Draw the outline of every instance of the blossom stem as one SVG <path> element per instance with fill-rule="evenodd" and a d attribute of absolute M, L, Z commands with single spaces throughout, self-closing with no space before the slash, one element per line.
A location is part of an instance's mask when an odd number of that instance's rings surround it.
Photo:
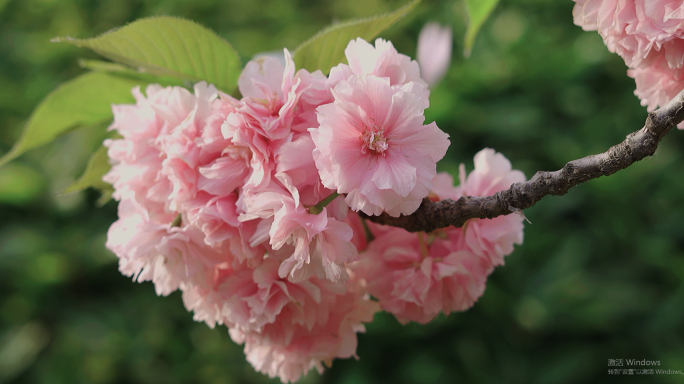
<path fill-rule="evenodd" d="M 367 242 L 373 241 L 375 238 L 375 237 L 368 226 L 368 225 L 365 219 L 361 218 L 361 222 L 364 230 L 365 237 Z"/>
<path fill-rule="evenodd" d="M 577 185 L 602 176 L 608 176 L 654 154 L 662 138 L 684 120 L 684 90 L 657 111 L 650 113 L 643 128 L 629 134 L 623 142 L 611 147 L 608 151 L 568 162 L 562 169 L 552 172 L 538 171 L 529 181 L 513 184 L 508 190 L 501 191 L 491 196 L 465 196 L 455 201 L 450 199 L 433 202 L 426 198 L 414 213 L 394 218 L 385 213 L 379 216 L 370 216 L 360 213 L 361 216 L 376 223 L 403 228 L 410 232 L 430 232 L 436 229 L 450 226 L 461 227 L 470 219 L 476 218 L 487 219 L 518 212 L 531 207 L 547 195 L 563 195 Z"/>
<path fill-rule="evenodd" d="M 180 227 L 182 223 L 182 219 L 181 214 L 178 214 L 178 215 L 171 224 L 170 226 L 173 227 Z"/>
<path fill-rule="evenodd" d="M 308 209 L 309 213 L 313 214 L 317 214 L 321 213 L 324 208 L 331 202 L 340 195 L 336 192 L 334 192 L 316 205 L 308 207 Z"/>
<path fill-rule="evenodd" d="M 423 257 L 424 258 L 429 256 L 429 253 L 423 235 L 424 237 L 424 232 L 418 232 L 417 235 L 418 236 L 420 252 Z"/>

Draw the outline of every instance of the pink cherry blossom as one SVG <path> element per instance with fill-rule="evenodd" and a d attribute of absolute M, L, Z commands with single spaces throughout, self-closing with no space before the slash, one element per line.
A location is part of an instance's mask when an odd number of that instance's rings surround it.
<path fill-rule="evenodd" d="M 165 157 L 162 168 L 162 172 L 170 181 L 173 189 L 169 197 L 170 201 L 169 208 L 174 211 L 180 210 L 180 206 L 186 201 L 194 198 L 197 193 L 197 185 L 200 174 L 199 169 L 201 158 L 200 148 L 196 140 L 201 136 L 206 120 L 211 112 L 211 104 L 218 94 L 214 86 L 208 86 L 204 83 L 197 83 L 195 87 L 195 104 L 193 109 L 181 123 L 170 130 L 168 134 L 160 138 L 161 149 Z"/>
<path fill-rule="evenodd" d="M 428 323 L 441 312 L 448 314 L 454 311 L 462 311 L 470 307 L 483 294 L 487 276 L 493 268 L 488 260 L 471 253 L 467 249 L 454 247 L 456 243 L 449 238 L 449 232 L 460 232 L 461 228 L 453 228 L 431 234 L 419 233 L 409 233 L 400 228 L 391 228 L 371 242 L 362 259 L 355 268 L 359 274 L 366 278 L 370 294 L 378 299 L 383 309 L 394 314 L 400 322 L 415 321 L 421 323 Z"/>
<path fill-rule="evenodd" d="M 419 34 L 417 52 L 417 60 L 419 64 L 422 77 L 427 83 L 432 88 L 437 85 L 446 73 L 449 67 L 451 61 L 452 47 L 452 32 L 450 27 L 443 27 L 437 23 L 433 22 L 425 25 Z"/>
<path fill-rule="evenodd" d="M 503 258 L 513 251 L 514 244 L 523 244 L 523 217 L 517 214 L 512 214 L 491 219 L 471 219 L 464 225 L 463 240 L 470 251 L 480 256 L 487 257 L 492 265 L 496 266 L 504 264 Z M 465 166 L 461 164 L 459 173 L 460 183 L 456 193 L 465 196 L 490 196 L 500 191 L 508 189 L 513 183 L 523 182 L 527 179 L 521 171 L 512 169 L 510 161 L 492 149 L 486 148 L 476 154 L 474 158 L 475 168 L 466 178 Z"/>
<path fill-rule="evenodd" d="M 456 200 L 463 196 L 461 189 L 454 187 L 454 180 L 450 173 L 445 172 L 441 172 L 436 174 L 432 181 L 433 182 L 433 186 L 430 192 L 430 199 L 434 201 L 438 201 L 447 199 Z"/>
<path fill-rule="evenodd" d="M 226 324 L 232 337 L 237 343 L 244 344 L 248 361 L 259 371 L 273 377 L 279 376 L 283 382 L 296 381 L 314 367 L 322 372 L 324 363 L 329 365 L 333 358 L 355 357 L 356 343 L 356 333 L 363 332 L 363 323 L 371 321 L 374 313 L 379 309 L 377 303 L 369 300 L 358 279 L 352 278 L 348 283 L 335 283 L 314 278 L 295 283 L 278 276 L 279 261 L 267 258 L 263 263 L 254 268 L 222 269 L 215 280 L 215 286 L 208 294 L 200 289 L 185 290 L 183 296 L 186 306 L 195 312 L 195 320 L 205 321 L 212 327 L 217 324 Z"/>
<path fill-rule="evenodd" d="M 261 292 L 248 301 L 248 305 L 258 308 L 272 308 L 277 315 L 264 325 L 260 332 L 252 331 L 241 328 L 230 328 L 230 334 L 234 341 L 245 344 L 245 352 L 247 359 L 257 371 L 264 373 L 271 377 L 278 377 L 284 382 L 294 382 L 313 368 L 323 372 L 323 364 L 330 366 L 333 358 L 343 358 L 356 357 L 357 333 L 364 332 L 363 323 L 371 321 L 375 312 L 379 309 L 377 303 L 369 300 L 358 280 L 353 278 L 347 283 L 334 283 L 324 280 L 313 279 L 297 284 L 279 280 L 276 269 L 278 265 L 265 263 L 262 271 L 253 275 Z M 269 305 L 264 306 L 259 304 L 267 297 Z M 282 297 L 277 303 L 270 304 L 276 297 Z"/>
<path fill-rule="evenodd" d="M 328 216 L 326 208 L 320 214 L 313 214 L 301 205 L 285 190 L 272 187 L 245 198 L 245 203 L 248 209 L 245 214 L 241 215 L 240 220 L 247 221 L 259 218 L 264 220 L 259 223 L 260 228 L 250 240 L 255 246 L 267 240 L 274 251 L 278 251 L 283 260 L 279 268 L 279 275 L 282 279 L 287 277 L 294 282 L 299 282 L 314 276 L 325 278 L 334 282 L 346 280 L 348 276 L 343 264 L 357 260 L 358 252 L 351 242 L 353 231 L 348 225 Z"/>
<path fill-rule="evenodd" d="M 436 173 L 436 163 L 445 155 L 450 139 L 435 123 L 423 124 L 429 94 L 416 62 L 396 51 L 391 43 L 378 39 L 373 46 L 360 39 L 350 42 L 345 52 L 349 63 L 336 66 L 328 78 L 321 72 L 296 71 L 288 50 L 284 51 L 284 64 L 270 56 L 249 61 L 238 81 L 241 99 L 229 96 L 202 82 L 194 85 L 192 92 L 180 87 L 147 86 L 145 94 L 134 88 L 135 104 L 114 106 L 114 129 L 122 138 L 105 141 L 113 168 L 103 179 L 114 186 L 114 198 L 119 201 L 118 220 L 109 228 L 106 246 L 118 256 L 121 272 L 137 281 L 152 281 L 159 296 L 181 290 L 185 307 L 209 326 L 226 325 L 233 340 L 244 345 L 247 360 L 259 371 L 286 382 L 297 380 L 313 368 L 320 371 L 335 358 L 356 357 L 357 335 L 380 307 L 395 314 L 402 321 L 428 322 L 441 312 L 461 311 L 471 306 L 483 292 L 487 275 L 522 239 L 522 222 L 516 214 L 492 220 L 472 220 L 465 227 L 415 234 L 363 220 L 356 210 L 375 216 L 384 212 L 394 216 L 413 213 L 425 197 L 435 200 L 493 193 L 525 178 L 501 155 L 487 149 L 475 156 L 475 170 L 467 178 L 463 170 L 460 187 L 454 187 L 452 176 Z"/>
<path fill-rule="evenodd" d="M 427 98 L 427 84 L 420 76 L 420 68 L 417 62 L 405 55 L 398 53 L 391 42 L 378 38 L 373 46 L 361 38 L 349 42 L 345 50 L 345 55 L 349 64 L 341 64 L 331 69 L 328 84 L 331 89 L 341 81 L 346 80 L 353 75 L 373 75 L 378 77 L 387 78 L 392 86 L 406 84 L 410 82 L 417 82 L 424 86 Z"/>
<path fill-rule="evenodd" d="M 367 280 L 369 293 L 378 299 L 383 309 L 392 313 L 402 322 L 414 321 L 424 323 L 431 321 L 440 312 L 448 313 L 468 309 L 484 292 L 486 278 L 496 265 L 503 264 L 503 257 L 513 251 L 513 245 L 522 243 L 522 217 L 514 214 L 489 220 L 472 219 L 462 228 L 446 228 L 427 233 L 411 234 L 402 229 L 390 227 L 378 228 L 373 231 L 375 238 L 364 252 L 361 261 L 352 267 Z M 510 162 L 502 155 L 490 149 L 484 149 L 475 156 L 475 169 L 467 178 L 462 165 L 461 186 L 455 187 L 451 176 L 445 173 L 437 174 L 433 179 L 433 188 L 430 193 L 431 200 L 451 199 L 456 200 L 465 195 L 476 196 L 489 195 L 508 188 L 514 182 L 526 181 L 522 172 L 512 169 Z"/>
<path fill-rule="evenodd" d="M 586 30 L 595 30 L 600 33 L 609 50 L 620 55 L 630 69 L 627 74 L 635 79 L 637 88 L 635 93 L 650 112 L 665 104 L 683 89 L 684 61 L 684 6 L 680 0 L 575 0 L 576 4 L 573 10 L 575 24 Z M 679 129 L 684 128 L 684 124 L 680 124 Z"/>
<path fill-rule="evenodd" d="M 224 138 L 221 131 L 221 126 L 227 115 L 236 111 L 236 103 L 221 99 L 203 105 L 210 105 L 212 109 L 202 111 L 200 115 L 195 114 L 194 119 L 187 119 L 162 140 L 166 157 L 163 163 L 163 171 L 172 183 L 174 190 L 170 197 L 170 209 L 185 211 L 189 223 L 197 226 L 203 230 L 206 236 L 205 241 L 208 245 L 227 240 L 234 242 L 239 241 L 240 233 L 238 215 L 236 210 L 237 192 L 244 184 L 250 172 L 249 163 L 252 154 L 249 149 L 234 145 L 232 141 Z M 202 94 L 201 90 L 197 90 L 197 94 Z"/>
<path fill-rule="evenodd" d="M 444 155 L 449 145 L 448 135 L 443 132 L 433 122 L 425 126 L 423 112 L 428 103 L 423 86 L 412 81 L 400 87 L 392 87 L 388 79 L 370 75 L 354 75 L 347 81 L 342 81 L 333 89 L 334 103 L 321 106 L 318 110 L 319 128 L 310 130 L 316 148 L 314 155 L 323 185 L 342 194 L 347 194 L 346 202 L 353 210 L 376 216 L 384 211 L 393 216 L 413 213 L 432 186 L 431 181 L 436 172 L 435 165 Z"/>
<path fill-rule="evenodd" d="M 211 103 L 216 94 L 215 87 L 200 83 L 195 86 L 195 95 L 182 88 L 149 86 L 145 97 L 137 88 L 133 90 L 136 100 L 136 105 L 114 106 L 115 119 L 110 129 L 116 130 L 123 138 L 105 141 L 113 167 L 104 179 L 112 183 L 115 189 L 113 196 L 119 200 L 119 218 L 111 227 L 108 233 L 107 247 L 119 257 L 121 272 L 139 281 L 153 281 L 158 294 L 166 295 L 175 290 L 193 286 L 205 286 L 218 265 L 233 262 L 233 255 L 218 241 L 210 248 L 201 227 L 192 225 L 188 212 L 179 211 L 182 202 L 188 199 L 195 189 L 199 151 L 194 144 L 194 138 L 204 125 L 204 120 L 211 112 Z M 170 165 L 175 157 L 184 160 Z"/>
<path fill-rule="evenodd" d="M 224 104 L 234 106 L 234 110 L 225 117 L 221 126 L 221 131 L 225 139 L 230 140 L 235 147 L 248 149 L 251 154 L 250 164 L 251 172 L 245 185 L 246 189 L 267 186 L 271 182 L 276 166 L 275 154 L 284 150 L 279 147 L 293 142 L 299 144 L 301 136 L 293 137 L 294 133 L 305 133 L 307 129 L 318 127 L 315 111 L 320 103 L 328 102 L 330 95 L 325 76 L 319 71 L 312 73 L 302 69 L 295 74 L 294 64 L 288 51 L 285 50 L 285 66 L 278 60 L 272 57 L 261 57 L 248 63 L 237 82 L 243 97 L 240 101 L 224 95 L 220 98 Z"/>
<path fill-rule="evenodd" d="M 647 107 L 648 111 L 654 111 L 657 107 L 665 104 L 676 96 L 684 87 L 684 70 L 670 68 L 664 55 L 655 56 L 647 67 L 640 67 L 628 70 L 628 75 L 635 79 L 636 85 L 635 93 L 641 100 L 641 104 Z M 682 40 L 682 45 L 684 48 L 684 40 Z M 678 128 L 682 129 L 682 123 Z"/>
<path fill-rule="evenodd" d="M 313 153 L 315 146 L 308 131 L 306 133 L 294 136 L 292 141 L 285 143 L 279 147 L 275 155 L 276 164 L 275 176 L 290 192 L 294 197 L 296 202 L 300 202 L 308 206 L 317 204 L 335 191 L 325 188 L 321 182 L 313 157 Z"/>
<path fill-rule="evenodd" d="M 121 202 L 119 206 L 119 219 L 109 228 L 106 246 L 119 257 L 121 272 L 139 282 L 152 281 L 158 295 L 167 295 L 178 289 L 194 285 L 204 286 L 218 264 L 232 262 L 232 255 L 218 247 L 213 248 L 204 244 L 202 231 L 192 226 L 188 226 L 181 228 L 153 223 L 144 209 L 130 198 Z"/>
<path fill-rule="evenodd" d="M 300 81 L 294 79 L 294 64 L 288 51 L 285 49 L 285 68 L 278 59 L 267 56 L 248 62 L 238 80 L 238 85 L 243 98 L 242 113 L 249 116 L 254 120 L 252 127 L 264 136 L 273 139 L 279 139 L 285 137 L 289 132 L 289 127 L 293 109 L 298 97 L 297 90 Z"/>
<path fill-rule="evenodd" d="M 113 105 L 114 121 L 108 130 L 115 130 L 123 138 L 105 140 L 104 144 L 108 149 L 108 155 L 112 164 L 111 170 L 104 176 L 103 180 L 113 185 L 114 189 L 113 197 L 118 200 L 133 199 L 147 210 L 152 220 L 161 223 L 171 223 L 177 214 L 167 211 L 168 198 L 173 190 L 172 183 L 161 173 L 164 156 L 159 138 L 163 137 L 176 127 L 191 113 L 195 103 L 195 96 L 183 88 L 177 87 L 163 88 L 157 85 L 151 85 L 146 88 L 146 97 L 137 86 L 133 91 L 137 104 L 129 105 Z"/>

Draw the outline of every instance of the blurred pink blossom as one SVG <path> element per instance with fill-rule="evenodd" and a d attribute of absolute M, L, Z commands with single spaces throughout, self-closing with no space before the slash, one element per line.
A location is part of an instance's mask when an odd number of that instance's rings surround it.
<path fill-rule="evenodd" d="M 452 52 L 452 31 L 450 27 L 442 27 L 439 23 L 431 22 L 424 26 L 419 35 L 417 47 L 417 60 L 419 64 L 422 78 L 426 81 L 430 88 L 434 88 L 445 75 L 450 65 Z"/>
<path fill-rule="evenodd" d="M 640 98 L 643 105 L 648 107 L 648 111 L 652 111 L 668 102 L 684 88 L 684 3 L 680 0 L 574 0 L 576 4 L 573 10 L 574 22 L 586 30 L 598 31 L 610 51 L 620 55 L 630 69 L 627 73 L 636 80 L 636 95 Z M 680 124 L 679 129 L 684 128 L 684 124 Z"/>

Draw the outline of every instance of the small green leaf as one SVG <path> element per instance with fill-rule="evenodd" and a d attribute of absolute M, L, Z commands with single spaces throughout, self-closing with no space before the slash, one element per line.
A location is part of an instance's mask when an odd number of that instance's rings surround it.
<path fill-rule="evenodd" d="M 96 150 L 90 158 L 81 177 L 61 193 L 72 193 L 81 191 L 90 187 L 100 190 L 105 203 L 111 195 L 113 189 L 111 185 L 103 181 L 102 178 L 111 168 L 107 153 L 107 148 L 102 146 Z"/>
<path fill-rule="evenodd" d="M 241 68 L 239 55 L 231 45 L 212 31 L 194 22 L 180 18 L 164 16 L 142 19 L 94 38 L 89 39 L 55 38 L 54 42 L 67 42 L 76 46 L 88 48 L 109 59 L 155 75 L 170 76 L 196 82 L 204 80 L 229 94 L 235 88 Z"/>
<path fill-rule="evenodd" d="M 414 0 L 393 12 L 365 19 L 352 20 L 332 25 L 321 31 L 303 43 L 295 50 L 294 57 L 296 68 L 302 68 L 312 71 L 319 69 L 326 75 L 333 66 L 345 61 L 344 51 L 349 41 L 360 37 L 369 42 L 389 27 L 412 11 L 419 4 L 421 0 Z"/>
<path fill-rule="evenodd" d="M 465 0 L 465 4 L 469 19 L 469 25 L 466 32 L 464 45 L 465 45 L 464 53 L 465 57 L 469 57 L 473 47 L 476 36 L 482 26 L 500 0 Z"/>
<path fill-rule="evenodd" d="M 105 122 L 112 118 L 111 104 L 132 103 L 134 99 L 130 90 L 141 82 L 91 71 L 63 84 L 44 99 L 34 111 L 23 131 L 22 135 L 10 151 L 0 158 L 0 167 L 28 150 L 36 148 L 50 142 L 60 135 L 78 127 L 89 126 Z"/>

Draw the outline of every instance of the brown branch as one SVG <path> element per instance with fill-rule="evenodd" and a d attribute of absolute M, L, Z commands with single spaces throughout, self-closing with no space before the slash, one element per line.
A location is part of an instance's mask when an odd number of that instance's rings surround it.
<path fill-rule="evenodd" d="M 395 218 L 384 213 L 379 216 L 362 216 L 376 223 L 400 227 L 412 232 L 424 231 L 429 232 L 439 228 L 451 226 L 461 227 L 468 219 L 481 218 L 491 218 L 512 213 L 516 211 L 532 207 L 546 195 L 564 195 L 571 188 L 579 184 L 602 176 L 606 176 L 628 167 L 634 163 L 654 154 L 661 139 L 678 124 L 684 120 L 684 90 L 672 100 L 663 107 L 649 114 L 644 127 L 628 135 L 624 141 L 603 153 L 586 157 L 568 162 L 562 169 L 552 172 L 539 171 L 528 181 L 514 184 L 507 190 L 501 191 L 492 196 L 482 197 L 465 196 L 455 201 L 449 199 L 436 202 L 425 199 L 417 211 L 410 215 Z"/>

